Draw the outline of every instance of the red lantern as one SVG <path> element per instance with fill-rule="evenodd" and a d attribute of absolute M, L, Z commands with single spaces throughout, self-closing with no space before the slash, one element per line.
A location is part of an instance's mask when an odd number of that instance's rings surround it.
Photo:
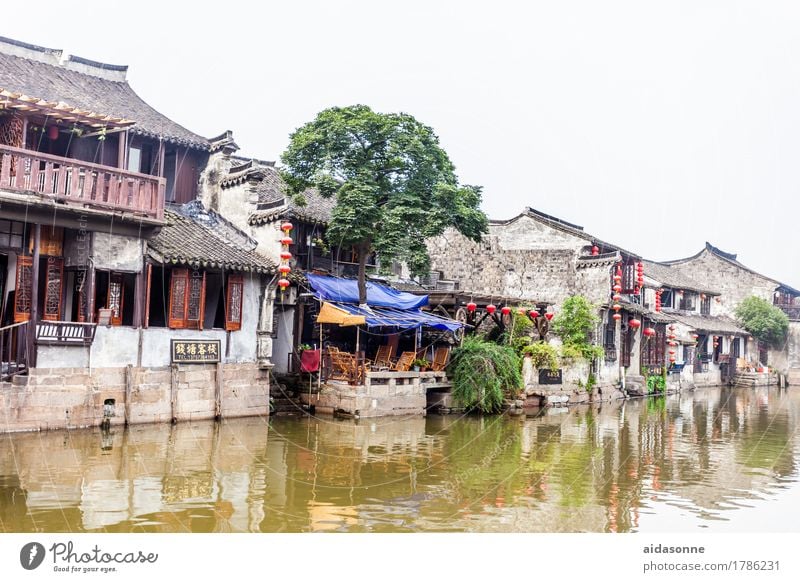
<path fill-rule="evenodd" d="M 535 319 L 539 317 L 540 316 L 539 312 L 535 310 L 532 310 L 528 312 L 528 314 L 531 319 Z"/>
<path fill-rule="evenodd" d="M 293 229 L 293 225 L 289 222 L 285 222 L 281 224 L 281 230 L 287 233 L 288 234 Z"/>
<path fill-rule="evenodd" d="M 509 315 L 511 311 L 511 308 L 507 306 L 503 306 L 501 309 L 501 314 L 504 316 Z"/>
<path fill-rule="evenodd" d="M 634 318 L 629 321 L 628 324 L 633 330 L 638 329 L 641 325 L 641 321 L 637 319 Z"/>
<path fill-rule="evenodd" d="M 616 294 L 612 297 L 613 301 L 618 302 L 621 300 L 621 295 L 617 294 Z"/>
<path fill-rule="evenodd" d="M 656 335 L 656 331 L 653 327 L 648 327 L 643 330 L 643 335 L 647 337 L 652 337 Z"/>
<path fill-rule="evenodd" d="M 620 293 L 622 290 L 622 289 L 621 285 L 617 284 L 615 284 L 612 288 L 616 293 Z"/>
<path fill-rule="evenodd" d="M 592 247 L 591 252 L 592 256 L 596 256 L 599 255 L 599 247 L 595 245 L 593 246 Z"/>
<path fill-rule="evenodd" d="M 278 280 L 277 284 L 281 289 L 282 291 L 286 289 L 286 288 L 290 286 L 290 282 L 287 279 L 283 278 Z"/>
<path fill-rule="evenodd" d="M 618 274 L 615 274 L 613 278 L 614 280 L 614 281 L 618 282 L 622 280 L 622 278 L 621 274 L 617 273 Z"/>
<path fill-rule="evenodd" d="M 546 313 L 545 312 L 545 316 L 548 321 L 552 320 L 552 319 L 554 316 L 554 314 L 550 312 Z"/>
<path fill-rule="evenodd" d="M 518 310 L 518 314 L 521 316 L 524 316 L 526 313 L 524 308 L 519 308 Z"/>
<path fill-rule="evenodd" d="M 284 251 L 280 253 L 280 258 L 283 260 L 289 260 L 292 258 L 292 254 L 291 253 L 287 251 Z"/>
<path fill-rule="evenodd" d="M 696 341 L 699 337 L 699 335 L 695 333 L 696 334 L 692 334 L 691 337 Z"/>
<path fill-rule="evenodd" d="M 676 357 L 671 355 L 669 359 L 670 363 L 675 363 L 676 361 Z"/>
<path fill-rule="evenodd" d="M 490 304 L 486 306 L 486 310 L 490 315 L 495 313 L 496 310 L 496 306 L 492 304 Z"/>
<path fill-rule="evenodd" d="M 621 310 L 621 305 L 617 303 L 616 303 L 612 305 L 612 309 L 617 312 L 620 310 Z"/>
<path fill-rule="evenodd" d="M 618 322 L 619 321 L 621 320 L 622 316 L 620 313 L 614 313 L 612 316 L 613 319 Z"/>
<path fill-rule="evenodd" d="M 700 299 L 703 300 L 706 298 L 706 295 L 703 293 L 700 294 Z"/>
<path fill-rule="evenodd" d="M 54 141 L 58 139 L 59 135 L 59 130 L 57 126 L 56 125 L 52 125 L 48 127 L 48 138 L 52 141 Z"/>
<path fill-rule="evenodd" d="M 287 236 L 280 239 L 281 244 L 284 245 L 288 246 L 292 244 L 293 244 L 293 242 L 292 238 Z"/>
<path fill-rule="evenodd" d="M 279 265 L 278 270 L 281 274 L 286 275 L 290 272 L 291 272 L 291 268 L 287 265 Z"/>
<path fill-rule="evenodd" d="M 477 305 L 473 302 L 468 302 L 466 306 L 467 311 L 471 313 L 475 312 L 477 308 Z"/>

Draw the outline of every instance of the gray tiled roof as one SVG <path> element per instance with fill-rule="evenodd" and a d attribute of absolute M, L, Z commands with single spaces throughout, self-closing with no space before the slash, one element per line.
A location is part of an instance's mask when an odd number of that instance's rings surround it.
<path fill-rule="evenodd" d="M 8 39 L 0 38 L 0 89 L 52 102 L 62 102 L 70 106 L 94 112 L 132 120 L 137 123 L 130 129 L 132 133 L 158 138 L 196 148 L 207 150 L 210 146 L 207 139 L 192 132 L 157 111 L 138 96 L 124 79 L 125 67 L 106 65 L 71 56 L 72 68 L 11 54 L 8 47 L 15 47 L 32 55 L 42 54 L 42 59 L 55 61 L 55 55 L 61 55 L 60 51 L 36 47 Z M 80 66 L 89 71 L 96 69 L 100 75 L 103 69 L 119 72 L 119 81 L 92 75 L 75 69 Z"/>
<path fill-rule="evenodd" d="M 241 244 L 234 242 L 229 235 L 208 224 L 203 224 L 196 219 L 172 209 L 165 209 L 165 225 L 157 236 L 148 241 L 148 254 L 156 261 L 167 264 L 185 265 L 198 268 L 221 268 L 226 270 L 265 273 L 275 273 L 275 265 L 272 261 Z M 229 229 L 230 225 L 224 225 L 223 230 Z"/>
<path fill-rule="evenodd" d="M 680 289 L 684 289 L 704 293 L 711 295 L 720 295 L 719 291 L 711 290 L 676 268 L 671 266 L 651 261 L 643 260 L 644 272 L 645 275 L 654 279 L 665 286 Z"/>
<path fill-rule="evenodd" d="M 675 320 L 696 330 L 701 331 L 714 332 L 726 334 L 734 334 L 747 335 L 746 331 L 738 326 L 735 320 L 724 316 L 706 316 L 697 314 L 685 315 L 675 313 L 673 316 Z"/>
<path fill-rule="evenodd" d="M 258 209 L 249 216 L 249 224 L 256 225 L 272 221 L 278 218 L 296 218 L 308 222 L 326 224 L 331 220 L 333 210 L 336 204 L 335 197 L 325 198 L 317 190 L 309 188 L 303 192 L 302 196 L 305 200 L 305 205 L 298 204 L 294 197 L 286 195 L 286 186 L 282 180 L 276 168 L 267 166 L 259 169 L 263 173 L 263 177 L 254 190 L 258 196 Z"/>

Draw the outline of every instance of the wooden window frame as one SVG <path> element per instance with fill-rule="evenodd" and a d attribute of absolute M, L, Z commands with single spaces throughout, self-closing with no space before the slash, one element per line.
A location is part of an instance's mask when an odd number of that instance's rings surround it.
<path fill-rule="evenodd" d="M 168 318 L 167 324 L 170 329 L 195 329 L 202 330 L 204 321 L 206 290 L 206 274 L 203 270 L 201 278 L 191 277 L 188 268 L 171 269 L 170 276 Z M 189 320 L 189 311 L 191 300 L 191 289 L 192 281 L 200 280 L 200 289 L 197 308 L 198 312 L 198 319 Z M 177 294 L 181 284 L 183 288 L 181 297 Z M 182 301 L 178 305 L 176 301 Z"/>
<path fill-rule="evenodd" d="M 241 329 L 243 313 L 244 291 L 244 277 L 240 274 L 232 274 L 227 276 L 226 289 L 225 320 L 225 327 L 226 331 L 237 331 Z M 235 313 L 232 312 L 235 306 L 234 295 L 237 286 L 239 289 L 238 319 L 235 318 Z"/>
<path fill-rule="evenodd" d="M 14 302 L 14 323 L 18 323 L 30 320 L 32 307 L 31 303 L 32 297 L 33 257 L 29 255 L 17 255 L 16 276 Z M 19 290 L 27 287 L 27 296 L 28 300 L 27 311 L 23 310 L 25 307 L 20 305 L 22 295 Z M 28 269 L 28 277 L 23 281 L 25 269 Z"/>
<path fill-rule="evenodd" d="M 124 308 L 124 298 L 125 290 L 124 277 L 122 273 L 116 273 L 110 272 L 108 281 L 106 301 L 106 309 L 111 309 L 112 311 L 110 322 L 112 326 L 122 326 Z M 112 298 L 111 293 L 113 285 L 119 285 L 119 306 L 116 317 L 111 304 Z"/>
<path fill-rule="evenodd" d="M 45 283 L 42 314 L 42 321 L 60 321 L 63 310 L 63 306 L 64 270 L 64 258 L 48 256 L 46 260 L 45 275 Z M 55 313 L 48 312 L 48 303 L 53 302 L 57 307 Z M 57 274 L 57 287 L 54 281 Z"/>

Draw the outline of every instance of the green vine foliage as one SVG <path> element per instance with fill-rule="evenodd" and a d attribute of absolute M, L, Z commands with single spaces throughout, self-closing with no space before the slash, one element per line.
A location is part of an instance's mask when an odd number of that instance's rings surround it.
<path fill-rule="evenodd" d="M 662 394 L 666 393 L 666 378 L 662 375 L 658 374 L 654 374 L 647 377 L 647 390 L 648 394 Z"/>
<path fill-rule="evenodd" d="M 515 396 L 522 387 L 521 364 L 518 356 L 512 347 L 487 341 L 478 337 L 472 336 L 464 339 L 463 345 L 453 350 L 447 374 L 453 379 L 453 397 L 460 405 L 486 413 L 495 413 L 501 411 L 505 398 Z"/>

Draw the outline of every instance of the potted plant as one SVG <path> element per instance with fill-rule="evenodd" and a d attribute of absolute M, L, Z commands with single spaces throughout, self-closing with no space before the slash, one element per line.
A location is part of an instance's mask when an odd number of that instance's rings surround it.
<path fill-rule="evenodd" d="M 431 364 L 426 360 L 421 358 L 417 358 L 412 362 L 412 366 L 414 371 L 427 371 Z"/>

